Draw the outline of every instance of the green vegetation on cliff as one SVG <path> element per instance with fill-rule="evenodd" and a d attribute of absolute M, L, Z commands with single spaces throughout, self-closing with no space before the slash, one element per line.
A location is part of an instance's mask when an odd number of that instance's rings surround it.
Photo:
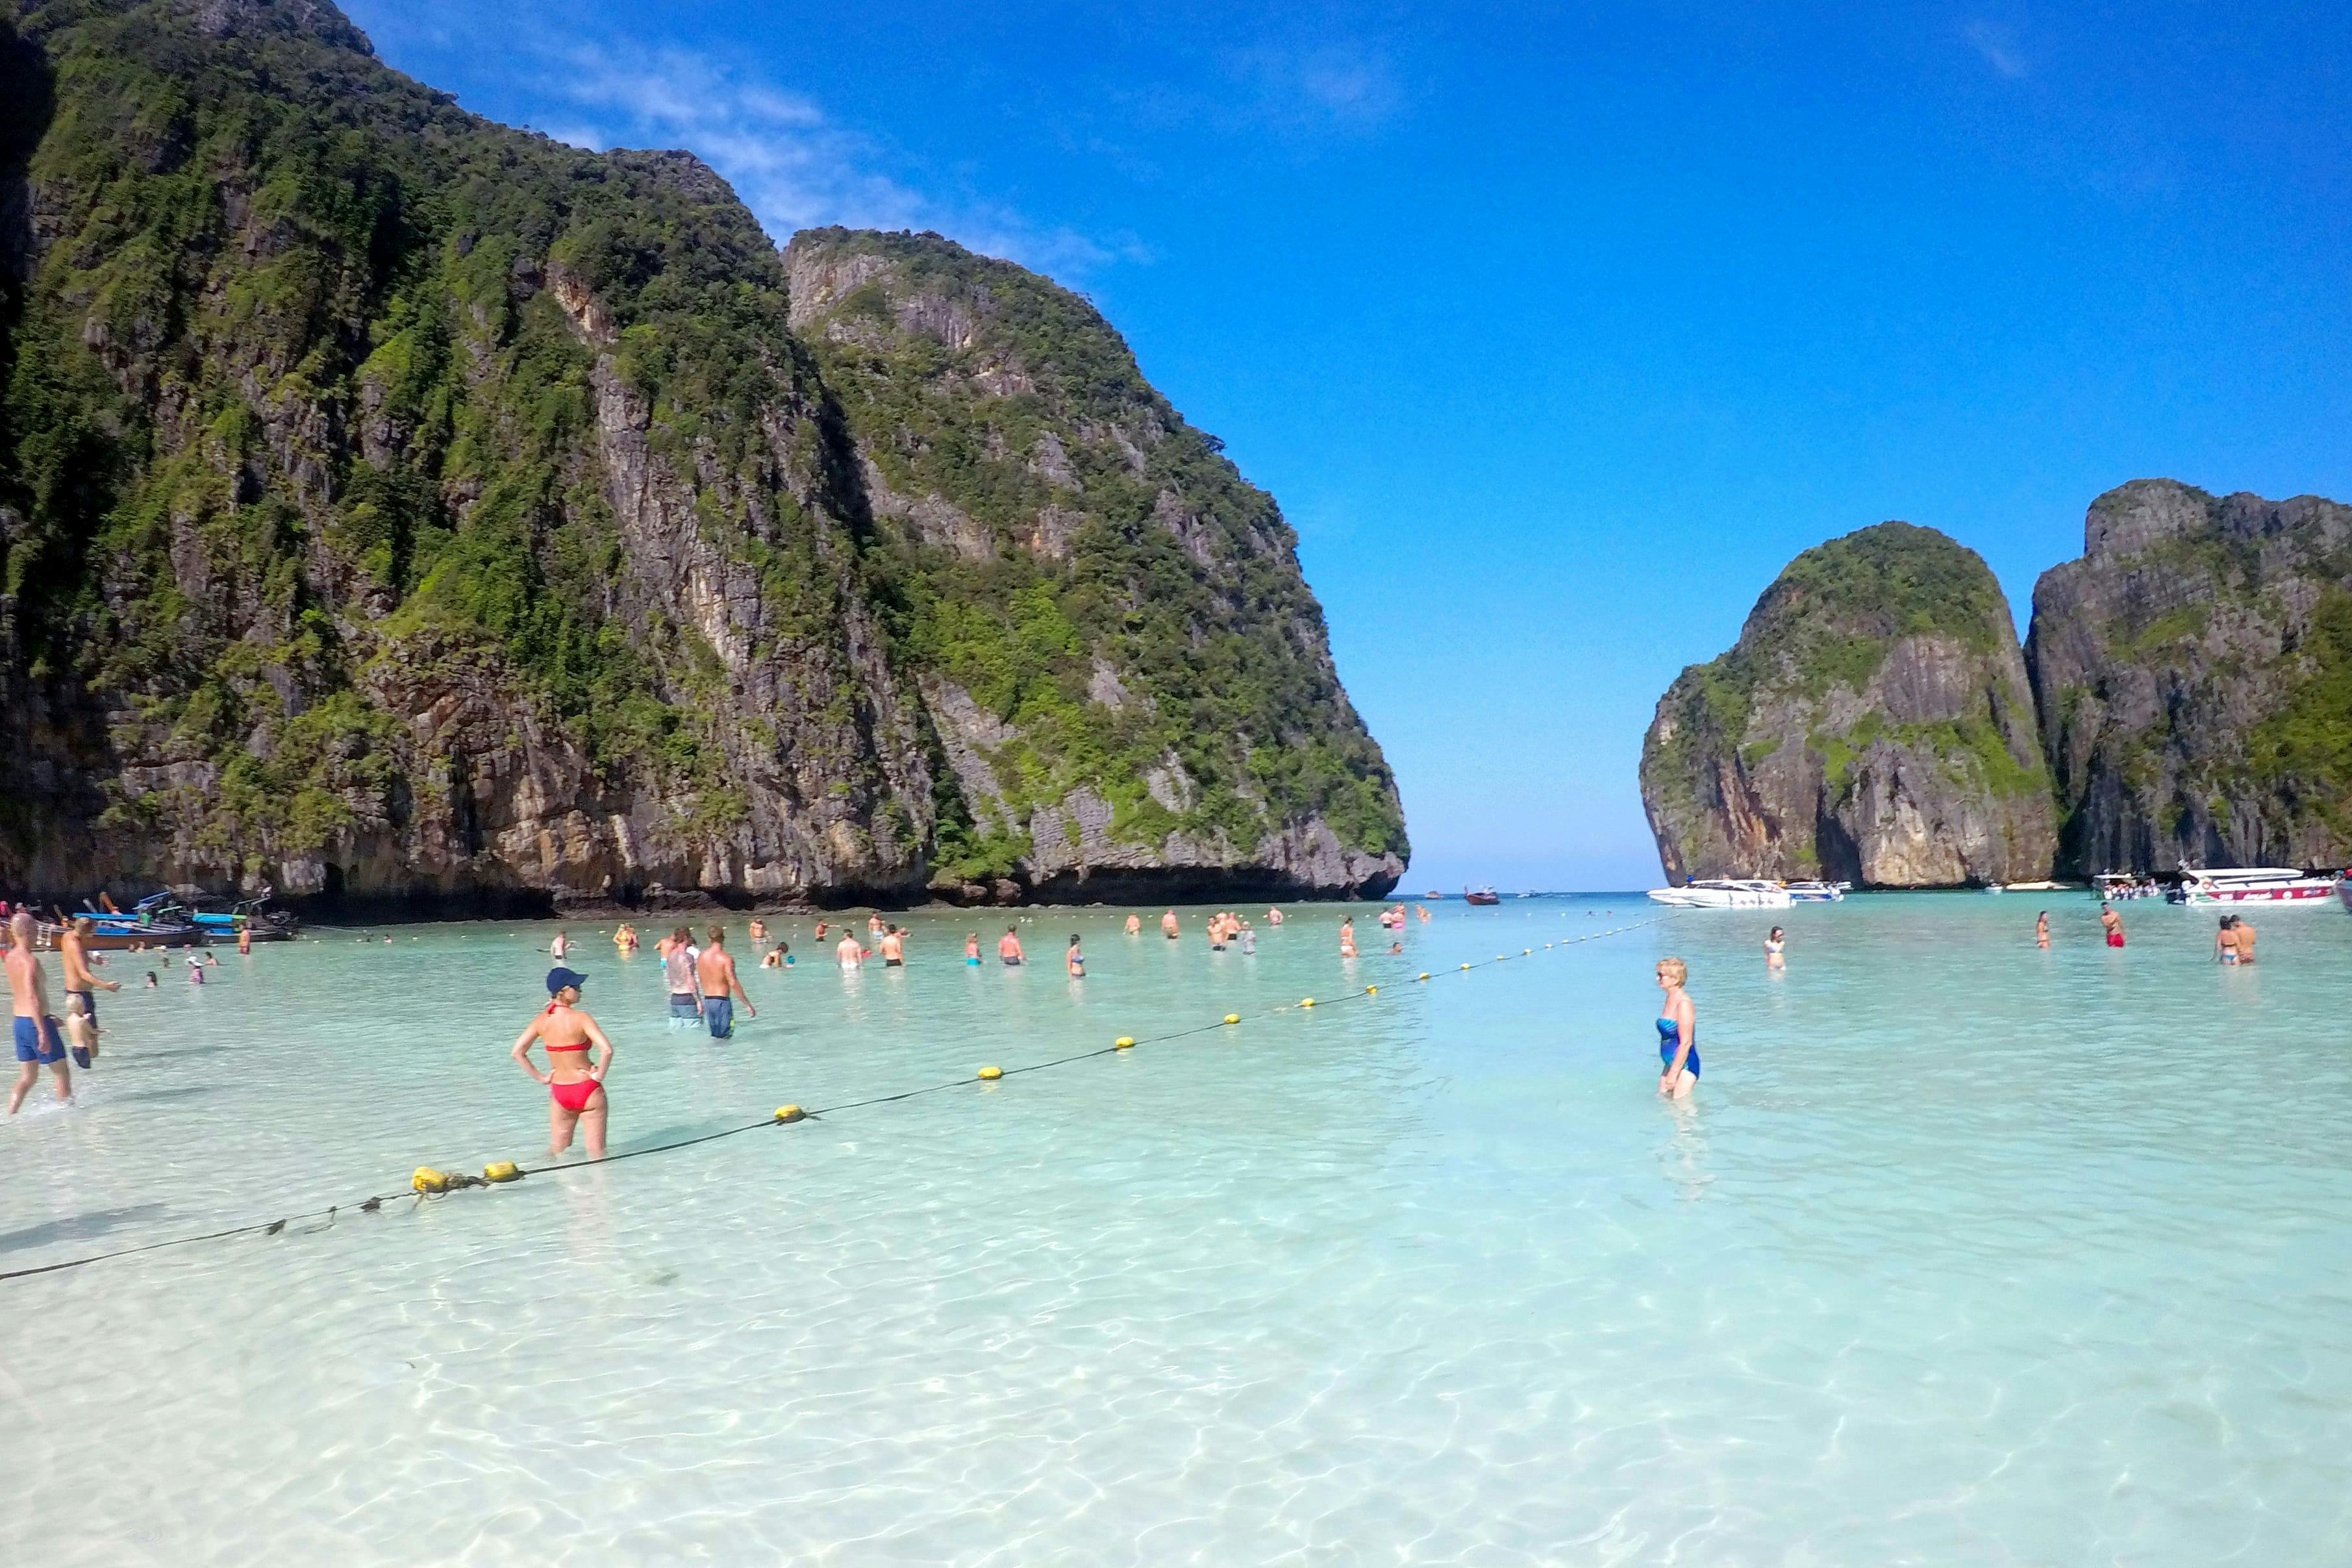
<path fill-rule="evenodd" d="M 979 256 L 937 236 L 827 230 L 803 232 L 791 245 L 798 319 L 867 460 L 902 502 L 943 501 L 960 514 L 951 540 L 911 525 L 887 530 L 879 567 L 893 587 L 902 643 L 920 666 L 955 683 L 1013 734 L 989 758 L 1007 804 L 1018 814 L 1086 787 L 1111 804 L 1113 837 L 1147 845 L 1175 831 L 1225 838 L 1246 853 L 1283 822 L 1319 815 L 1349 849 L 1402 856 L 1406 846 L 1392 780 L 1378 750 L 1351 716 L 1324 649 L 1321 612 L 1297 571 L 1294 536 L 1271 497 L 1244 481 L 1213 438 L 1191 428 L 1144 380 L 1119 334 L 1082 298 L 1013 265 Z M 949 844 L 950 869 L 994 873 L 1023 850 L 1015 838 Z M 1172 757 L 1192 786 L 1171 806 L 1146 783 Z M 1097 700 L 1107 671 L 1120 695 Z"/>

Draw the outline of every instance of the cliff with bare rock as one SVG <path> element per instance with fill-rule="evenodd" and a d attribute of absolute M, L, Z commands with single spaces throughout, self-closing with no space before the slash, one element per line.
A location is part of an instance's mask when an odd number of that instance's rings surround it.
<path fill-rule="evenodd" d="M 2352 861 L 2352 507 L 2309 496 L 2274 502 L 2244 493 L 2219 497 L 2169 480 L 2137 480 L 2098 497 L 2086 516 L 2083 558 L 2055 567 L 2038 580 L 2026 654 L 2065 821 L 2061 862 L 2075 873 L 2242 864 L 2339 866 Z"/>
<path fill-rule="evenodd" d="M 1870 886 L 1947 886 L 2046 877 L 2055 843 L 2051 789 L 2010 610 L 1982 559 L 1937 531 L 1890 521 L 1830 541 L 1799 555 L 1759 599 L 1732 650 L 1708 664 L 1686 668 L 1662 699 L 1642 751 L 1641 794 L 1670 881 L 1699 877 L 1831 878 Z"/>
<path fill-rule="evenodd" d="M 484 121 L 385 67 L 326 0 L 16 0 L 0 11 L 0 887 L 55 897 L 184 882 L 436 906 L 567 904 L 1385 892 L 1406 854 L 1393 781 L 1340 687 L 1279 511 L 1142 382 L 1118 335 L 1075 295 L 930 237 L 816 233 L 781 255 L 721 179 L 684 152 L 589 153 Z"/>

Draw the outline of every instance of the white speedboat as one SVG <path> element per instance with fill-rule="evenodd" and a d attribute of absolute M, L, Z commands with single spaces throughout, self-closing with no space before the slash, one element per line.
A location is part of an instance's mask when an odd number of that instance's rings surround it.
<path fill-rule="evenodd" d="M 2184 869 L 2179 887 L 2170 896 L 2172 901 L 2193 906 L 2242 906 L 2251 904 L 2284 904 L 2323 902 L 2336 894 L 2343 877 L 2336 873 L 2311 874 L 2298 870 L 2273 867 L 2196 871 Z"/>
<path fill-rule="evenodd" d="M 1787 908 L 1793 901 L 1790 890 L 1773 882 L 1749 879 L 1707 879 L 1692 881 L 1681 886 L 1650 890 L 1647 896 L 1655 902 L 1675 907 L 1696 908 Z"/>
<path fill-rule="evenodd" d="M 1844 895 L 1845 884 L 1815 881 L 1799 881 L 1784 884 L 1791 902 L 1831 902 L 1841 901 Z"/>

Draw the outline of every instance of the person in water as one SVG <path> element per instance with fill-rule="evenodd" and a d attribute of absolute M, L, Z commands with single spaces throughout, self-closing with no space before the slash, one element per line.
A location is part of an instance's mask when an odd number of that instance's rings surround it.
<path fill-rule="evenodd" d="M 1256 938 L 1255 929 L 1245 921 L 1239 924 L 1238 941 L 1242 953 L 1245 956 L 1254 956 L 1256 948 Z"/>
<path fill-rule="evenodd" d="M 203 967 L 195 955 L 191 953 L 186 956 L 189 981 L 194 985 L 201 986 L 206 983 Z"/>
<path fill-rule="evenodd" d="M 1140 926 L 1139 916 L 1131 913 L 1126 919 L 1124 926 L 1125 934 L 1131 937 L 1139 936 Z"/>
<path fill-rule="evenodd" d="M 87 917 L 76 917 L 59 936 L 63 987 L 68 1005 L 69 1024 L 78 1000 L 87 1039 L 71 1046 L 76 1064 L 86 1070 L 100 1053 L 98 1019 L 93 992 L 98 988 L 119 993 L 120 984 L 95 977 L 89 966 L 85 943 L 94 933 L 94 923 Z"/>
<path fill-rule="evenodd" d="M 815 924 L 812 939 L 822 944 L 825 936 L 827 929 L 827 923 L 820 918 Z"/>
<path fill-rule="evenodd" d="M 741 1001 L 747 1018 L 755 1019 L 758 1014 L 740 987 L 734 961 L 724 948 L 724 928 L 714 924 L 707 928 L 707 941 L 696 961 L 696 971 L 702 993 L 702 1019 L 709 1035 L 714 1040 L 731 1039 L 734 1004 Z"/>
<path fill-rule="evenodd" d="M 1286 917 L 1278 908 L 1269 908 L 1266 918 L 1269 925 L 1278 926 L 1284 923 Z"/>
<path fill-rule="evenodd" d="M 2100 920 L 2105 933 L 2105 945 L 2112 948 L 2120 948 L 2126 946 L 2121 918 L 2108 904 L 2102 903 Z"/>
<path fill-rule="evenodd" d="M 34 918 L 20 907 L 9 921 L 10 941 L 4 964 L 12 1000 L 14 1046 L 19 1071 L 8 1099 L 7 1114 L 14 1115 L 38 1078 L 40 1067 L 47 1066 L 54 1076 L 56 1097 L 60 1103 L 72 1103 L 71 1075 L 59 1020 L 48 1012 L 45 977 L 33 946 L 36 933 Z"/>
<path fill-rule="evenodd" d="M 780 968 L 791 965 L 789 942 L 780 938 L 761 957 L 761 967 L 764 968 Z"/>
<path fill-rule="evenodd" d="M 861 967 L 865 953 L 855 934 L 845 930 L 835 948 L 838 964 L 845 970 L 854 970 Z"/>
<path fill-rule="evenodd" d="M 1658 1092 L 1671 1099 L 1684 1097 L 1696 1086 L 1702 1067 L 1696 1041 L 1695 1007 L 1685 988 L 1688 967 L 1679 956 L 1660 959 L 1655 967 L 1656 983 L 1664 996 L 1656 1025 L 1662 1070 Z"/>
<path fill-rule="evenodd" d="M 2035 936 L 2038 948 L 2047 950 L 2051 946 L 2047 910 L 2038 913 L 2035 926 Z"/>
<path fill-rule="evenodd" d="M 251 949 L 251 930 L 250 922 L 240 916 L 236 924 L 237 949 L 241 956 L 249 956 Z"/>
<path fill-rule="evenodd" d="M 2214 945 L 2214 955 L 2217 962 L 2226 966 L 2235 966 L 2240 960 L 2234 928 L 2235 917 L 2229 915 L 2220 916 Z"/>
<path fill-rule="evenodd" d="M 980 941 L 976 931 L 967 933 L 964 944 L 964 955 L 966 965 L 977 967 L 981 962 Z"/>
<path fill-rule="evenodd" d="M 159 978 L 155 970 L 150 970 L 146 972 L 144 988 L 152 989 L 159 988 Z"/>
<path fill-rule="evenodd" d="M 887 926 L 878 945 L 880 953 L 886 967 L 904 967 L 904 932 L 894 924 Z"/>
<path fill-rule="evenodd" d="M 559 965 L 568 956 L 569 941 L 568 934 L 560 928 L 550 945 L 548 951 L 551 957 Z"/>
<path fill-rule="evenodd" d="M 749 937 L 755 946 L 764 944 L 767 937 L 767 930 L 763 920 L 754 915 L 749 925 Z"/>
<path fill-rule="evenodd" d="M 673 1026 L 692 1026 L 701 1019 L 701 998 L 698 988 L 696 961 L 698 954 L 692 944 L 690 927 L 679 924 L 669 936 L 656 944 L 663 965 L 668 998 L 668 1018 Z"/>
<path fill-rule="evenodd" d="M 1773 926 L 1764 944 L 1765 960 L 1768 969 L 1780 969 L 1785 967 L 1784 952 L 1785 941 L 1783 927 Z"/>
<path fill-rule="evenodd" d="M 1352 958 L 1358 956 L 1351 917 L 1344 917 L 1339 931 L 1339 956 L 1344 958 Z"/>
<path fill-rule="evenodd" d="M 588 1156 L 597 1160 L 604 1156 L 608 1102 L 604 1084 L 614 1051 L 594 1019 L 578 1006 L 586 976 L 559 965 L 549 972 L 546 982 L 551 1002 L 521 1030 L 509 1054 L 526 1072 L 551 1091 L 549 1155 L 560 1155 L 569 1148 L 576 1127 L 584 1131 Z M 550 1069 L 543 1075 L 530 1060 L 532 1044 L 544 1046 Z M 588 1059 L 592 1046 L 596 1056 L 593 1066 Z"/>
<path fill-rule="evenodd" d="M 1014 925 L 1008 925 L 1003 936 L 1000 939 L 997 946 L 1001 960 L 1007 967 L 1020 967 L 1025 959 Z"/>
<path fill-rule="evenodd" d="M 2242 915 L 2233 915 L 2231 927 L 2241 966 L 2255 963 L 2254 947 L 2256 937 L 2255 929 Z"/>
<path fill-rule="evenodd" d="M 1074 934 L 1070 938 L 1066 954 L 1066 969 L 1070 978 L 1078 979 L 1085 977 L 1086 968 L 1078 935 Z"/>
<path fill-rule="evenodd" d="M 1171 941 L 1178 940 L 1180 936 L 1179 923 L 1173 910 L 1170 909 L 1164 913 L 1160 922 L 1160 927 L 1165 937 Z"/>

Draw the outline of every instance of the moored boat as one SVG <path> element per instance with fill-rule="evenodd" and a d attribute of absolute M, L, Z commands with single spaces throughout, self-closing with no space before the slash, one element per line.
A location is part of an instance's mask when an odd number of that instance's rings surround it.
<path fill-rule="evenodd" d="M 2345 878 L 2337 872 L 2313 873 L 2288 868 L 2257 867 L 2212 870 L 2184 870 L 2179 886 L 2168 897 L 2173 902 L 2193 906 L 2241 906 L 2248 904 L 2289 904 L 2323 902 L 2338 893 Z"/>
<path fill-rule="evenodd" d="M 1501 898 L 1491 885 L 1475 891 L 1465 886 L 1463 896 L 1465 903 L 1474 905 L 1498 905 Z"/>
<path fill-rule="evenodd" d="M 1650 890 L 1646 895 L 1653 901 L 1668 906 L 1689 908 L 1788 908 L 1794 901 L 1789 889 L 1776 883 L 1755 879 L 1706 879 L 1691 881 L 1681 886 Z"/>
<path fill-rule="evenodd" d="M 1783 884 L 1792 902 L 1835 902 L 1843 899 L 1845 889 L 1844 884 L 1814 881 L 1798 881 Z"/>

